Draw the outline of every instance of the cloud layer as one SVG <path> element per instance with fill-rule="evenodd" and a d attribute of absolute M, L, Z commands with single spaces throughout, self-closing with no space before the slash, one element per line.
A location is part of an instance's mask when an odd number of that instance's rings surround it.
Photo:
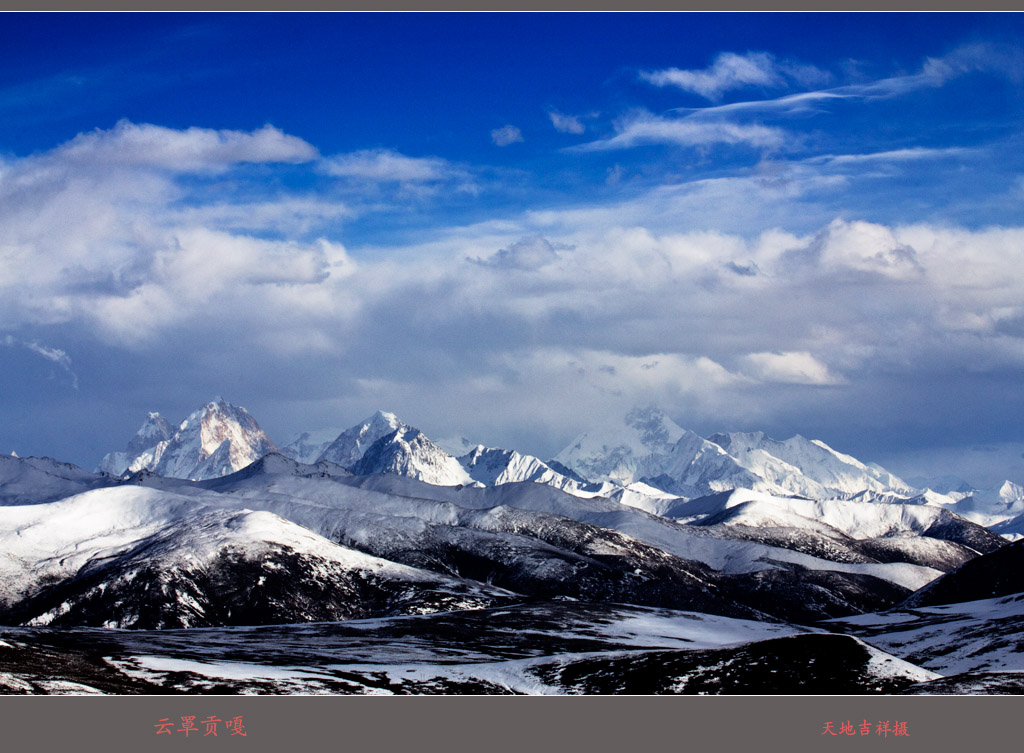
<path fill-rule="evenodd" d="M 322 399 L 348 418 L 381 406 L 409 413 L 409 418 L 445 432 L 463 430 L 466 422 L 500 437 L 555 432 L 537 452 L 551 452 L 591 415 L 622 412 L 638 401 L 662 403 L 696 427 L 729 428 L 795 420 L 826 405 L 839 417 L 879 431 L 899 392 L 883 391 L 936 373 L 990 375 L 1024 371 L 1024 268 L 1019 259 L 1024 229 L 969 230 L 922 224 L 900 226 L 836 219 L 800 236 L 773 229 L 748 236 L 717 231 L 659 230 L 667 197 L 654 192 L 641 201 L 592 213 L 579 208 L 442 231 L 428 242 L 353 254 L 333 240 L 273 239 L 230 228 L 221 203 L 178 210 L 185 188 L 139 160 L 112 174 L 60 148 L 5 164 L 0 190 L 0 305 L 7 330 L 67 326 L 106 346 L 160 361 L 217 352 L 221 370 L 261 369 L 252 379 L 332 386 Z M 444 166 L 405 160 L 389 153 L 362 153 L 327 163 L 350 175 L 382 180 L 431 180 Z M 32 350 L 70 372 L 72 353 L 40 344 Z M 271 214 L 299 211 L 292 198 L 263 209 Z M 816 391 L 794 411 L 791 389 Z M 312 365 L 308 379 L 292 372 L 296 357 Z M 213 150 L 207 158 L 223 166 L 223 153 Z M 226 371 L 208 378 L 231 383 Z"/>
<path fill-rule="evenodd" d="M 478 112 L 461 127 L 438 109 L 435 120 L 415 120 L 391 143 L 376 134 L 303 139 L 259 118 L 227 130 L 120 122 L 44 148 L 0 157 L 0 324 L 5 390 L 37 407 L 39 427 L 77 410 L 82 434 L 99 443 L 95 415 L 122 411 L 129 432 L 145 409 L 183 414 L 215 393 L 248 404 L 274 436 L 352 422 L 381 407 L 429 431 L 549 455 L 597 419 L 615 419 L 637 404 L 657 403 L 694 430 L 764 429 L 779 436 L 800 432 L 872 461 L 909 445 L 997 442 L 1018 437 L 1024 369 L 1024 229 L 1019 221 L 1023 164 L 1014 118 L 1021 59 L 1012 49 L 971 44 L 871 76 L 841 64 L 806 65 L 779 52 L 724 51 L 699 63 L 614 77 L 595 69 L 593 86 Z M 95 457 L 112 447 L 106 433 Z"/>

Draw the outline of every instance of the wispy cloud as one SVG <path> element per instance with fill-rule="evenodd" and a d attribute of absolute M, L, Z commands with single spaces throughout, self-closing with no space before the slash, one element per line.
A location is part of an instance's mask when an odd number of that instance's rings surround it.
<path fill-rule="evenodd" d="M 576 116 L 563 114 L 555 110 L 550 110 L 548 114 L 554 128 L 558 131 L 563 133 L 580 134 L 584 133 L 585 127 L 580 117 Z"/>
<path fill-rule="evenodd" d="M 27 341 L 16 338 L 11 335 L 7 335 L 0 340 L 0 345 L 8 347 L 23 347 L 57 366 L 70 376 L 72 388 L 77 391 L 79 387 L 78 377 L 72 367 L 72 361 L 67 352 L 59 348 L 51 347 L 34 340 Z"/>
<path fill-rule="evenodd" d="M 357 151 L 353 153 L 333 156 L 323 160 L 320 166 L 321 171 L 332 176 L 378 182 L 391 182 L 414 183 L 435 182 L 457 177 L 465 177 L 467 173 L 443 159 L 435 157 L 411 157 L 392 150 L 383 149 Z"/>
<path fill-rule="evenodd" d="M 708 99 L 717 100 L 727 91 L 749 87 L 771 88 L 791 84 L 809 85 L 823 83 L 831 77 L 829 73 L 811 65 L 780 61 L 772 54 L 765 52 L 749 52 L 742 54 L 725 52 L 718 55 L 712 65 L 705 69 L 689 70 L 674 68 L 640 72 L 640 78 L 658 87 L 672 86 L 698 94 Z"/>
<path fill-rule="evenodd" d="M 780 115 L 813 112 L 830 101 L 887 99 L 923 89 L 938 88 L 957 78 L 973 73 L 984 72 L 1004 76 L 1014 81 L 1024 79 L 1024 52 L 1017 48 L 990 44 L 977 44 L 959 47 L 945 56 L 925 59 L 918 72 L 882 78 L 877 80 L 802 92 L 764 100 L 743 101 L 701 108 L 678 108 L 677 112 L 685 112 L 697 117 L 718 117 L 731 114 L 760 112 Z"/>
<path fill-rule="evenodd" d="M 600 151 L 630 148 L 650 144 L 670 144 L 692 147 L 703 147 L 717 144 L 734 145 L 745 145 L 761 149 L 777 149 L 782 147 L 787 139 L 786 132 L 779 128 L 757 124 L 742 124 L 726 122 L 700 122 L 687 118 L 666 118 L 646 112 L 632 113 L 615 124 L 616 135 L 609 138 L 587 143 L 570 149 L 585 151 Z"/>
<path fill-rule="evenodd" d="M 293 196 L 289 195 L 255 202 L 226 203 L 222 202 L 185 207 L 175 212 L 168 212 L 168 220 L 188 226 L 206 226 L 222 230 L 259 231 L 288 236 L 303 235 L 329 224 L 356 217 L 360 212 L 343 202 L 312 196 Z"/>
<path fill-rule="evenodd" d="M 849 165 L 867 163 L 895 163 L 963 156 L 977 152 L 975 148 L 960 147 L 938 148 L 913 147 L 909 148 L 856 154 L 825 154 L 807 158 L 801 161 L 807 164 L 817 164 L 835 166 Z"/>
<path fill-rule="evenodd" d="M 497 146 L 502 147 L 518 142 L 523 142 L 524 138 L 519 128 L 513 125 L 506 125 L 502 127 L 492 130 L 491 135 L 492 140 Z"/>

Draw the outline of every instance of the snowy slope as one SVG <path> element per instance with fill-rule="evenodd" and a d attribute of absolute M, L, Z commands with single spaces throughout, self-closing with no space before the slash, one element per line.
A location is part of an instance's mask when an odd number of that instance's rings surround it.
<path fill-rule="evenodd" d="M 520 454 L 516 451 L 485 447 L 479 444 L 468 453 L 457 459 L 474 480 L 486 486 L 495 486 L 507 483 L 526 481 L 545 484 L 578 496 L 589 497 L 614 491 L 619 488 L 610 484 L 601 484 L 582 482 L 577 479 L 558 472 L 534 456 Z"/>
<path fill-rule="evenodd" d="M 6 554 L 0 562 L 0 597 L 8 620 L 24 624 L 88 624 L 124 627 L 167 627 L 334 619 L 479 606 L 509 599 L 494 589 L 380 559 L 339 545 L 272 513 L 242 509 L 216 509 L 184 496 L 146 488 L 125 486 L 87 492 L 52 504 L 0 508 L 0 547 Z"/>
<path fill-rule="evenodd" d="M 69 685 L 111 693 L 202 693 L 497 694 L 634 693 L 854 694 L 899 692 L 936 678 L 936 674 L 882 652 L 862 640 L 778 623 L 754 622 L 691 612 L 559 600 L 453 613 L 327 623 L 187 631 L 117 631 L 103 634 L 101 655 L 96 646 L 96 630 L 61 631 L 59 640 L 41 630 L 3 629 L 0 635 L 8 647 L 7 676 L 0 674 L 0 685 L 10 692 L 59 693 Z"/>
<path fill-rule="evenodd" d="M 270 510 L 330 538 L 385 558 L 444 572 L 453 572 L 534 596 L 562 596 L 667 606 L 699 605 L 713 613 L 753 616 L 754 611 L 737 606 L 730 596 L 713 593 L 713 575 L 700 564 L 688 562 L 615 531 L 541 511 L 512 508 L 495 502 L 471 509 L 444 501 L 394 495 L 352 485 L 374 477 L 409 483 L 425 489 L 442 489 L 397 476 L 325 479 L 288 474 L 262 477 L 244 472 L 201 484 L 216 496 L 193 490 L 207 504 Z M 543 486 L 524 482 L 520 487 L 551 491 Z"/>
<path fill-rule="evenodd" d="M 702 438 L 693 432 L 686 430 L 670 450 L 662 464 L 660 473 L 646 478 L 647 483 L 681 496 L 694 497 L 731 489 L 740 488 L 782 492 L 783 490 L 742 466 L 738 461 L 718 445 Z"/>
<path fill-rule="evenodd" d="M 857 635 L 868 642 L 918 665 L 946 675 L 965 673 L 980 675 L 987 672 L 1007 672 L 1024 673 L 1024 594 L 1018 593 L 1001 597 L 942 605 L 894 610 L 877 614 L 867 614 L 835 620 L 823 624 L 831 629 Z"/>
<path fill-rule="evenodd" d="M 708 438 L 721 446 L 753 473 L 794 493 L 818 498 L 847 494 L 853 494 L 866 490 L 880 492 L 915 493 L 914 488 L 894 475 L 877 466 L 869 466 L 850 456 L 838 452 L 819 440 L 810 440 L 798 435 L 783 441 L 771 439 L 762 432 L 716 434 Z"/>
<path fill-rule="evenodd" d="M 242 472 L 177 490 L 211 505 L 269 510 L 331 539 L 375 555 L 421 567 L 499 583 L 514 590 L 542 594 L 577 594 L 582 583 L 604 595 L 620 594 L 619 601 L 643 599 L 642 604 L 667 605 L 641 578 L 627 590 L 616 573 L 635 556 L 634 569 L 652 573 L 664 557 L 680 558 L 671 567 L 717 584 L 727 601 L 743 603 L 751 591 L 778 596 L 757 609 L 780 615 L 794 608 L 809 619 L 817 609 L 819 616 L 878 609 L 901 599 L 942 572 L 932 567 L 905 561 L 824 556 L 735 536 L 731 533 L 684 526 L 602 498 L 582 499 L 541 484 L 518 482 L 489 488 L 437 486 L 396 475 L 321 478 L 293 473 L 261 475 Z M 618 533 L 633 539 L 628 558 L 613 554 L 622 548 Z M 701 574 L 686 562 L 720 571 Z M 144 478 L 141 483 L 168 483 L 158 478 Z M 508 514 L 505 508 L 529 514 Z M 587 542 L 602 542 L 596 550 Z M 598 568 L 604 556 L 613 557 Z M 773 570 L 771 578 L 758 574 Z"/>
<path fill-rule="evenodd" d="M 488 488 L 469 488 L 439 487 L 396 476 L 370 476 L 365 478 L 341 479 L 338 483 L 383 492 L 391 496 L 452 502 L 460 507 L 484 509 L 500 505 L 561 515 L 578 521 L 616 530 L 682 558 L 700 562 L 718 571 L 729 573 L 746 573 L 786 566 L 874 576 L 914 591 L 941 574 L 937 569 L 905 563 L 862 564 L 830 561 L 795 551 L 738 540 L 721 538 L 706 530 L 679 524 L 603 498 L 581 499 L 541 484 L 517 483 Z"/>
<path fill-rule="evenodd" d="M 908 607 L 930 606 L 989 598 L 1024 592 L 1024 541 L 1018 541 L 972 560 L 930 583 L 909 597 L 901 606 Z"/>
<path fill-rule="evenodd" d="M 38 504 L 58 500 L 85 491 L 115 483 L 112 479 L 98 474 L 90 473 L 76 466 L 49 458 L 22 458 L 14 456 L 0 455 L 0 505 Z"/>
<path fill-rule="evenodd" d="M 714 517 L 716 521 L 733 525 L 793 527 L 813 530 L 827 527 L 853 539 L 869 539 L 907 535 L 931 535 L 952 540 L 981 552 L 989 552 L 1003 545 L 998 536 L 941 508 L 921 505 L 891 503 L 887 504 L 849 500 L 812 500 L 800 498 L 775 496 L 744 489 L 678 504 L 666 511 L 670 517 L 696 522 Z"/>
<path fill-rule="evenodd" d="M 986 526 L 992 527 L 1005 535 L 1024 534 L 1021 522 L 1024 518 L 1024 487 L 1007 480 L 1000 488 L 993 490 L 975 490 L 948 505 L 949 509 L 962 516 Z"/>

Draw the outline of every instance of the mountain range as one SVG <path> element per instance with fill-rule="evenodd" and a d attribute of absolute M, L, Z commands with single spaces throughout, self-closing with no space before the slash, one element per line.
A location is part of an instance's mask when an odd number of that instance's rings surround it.
<path fill-rule="evenodd" d="M 995 491 L 976 490 L 961 482 L 957 489 L 942 491 L 915 487 L 876 464 L 866 464 L 819 441 L 797 436 L 779 441 L 758 432 L 713 434 L 706 439 L 680 427 L 656 407 L 634 409 L 620 422 L 583 433 L 549 461 L 506 449 L 460 442 L 463 454 L 455 456 L 392 413 L 380 411 L 343 432 L 305 432 L 278 449 L 247 411 L 217 398 L 188 416 L 175 430 L 159 413 L 150 413 L 124 451 L 107 453 L 96 470 L 117 477 L 144 470 L 163 476 L 199 480 L 219 477 L 237 471 L 273 451 L 303 463 L 330 462 L 360 475 L 392 473 L 443 486 L 479 485 L 493 486 L 522 481 L 541 483 L 582 497 L 603 496 L 655 512 L 671 500 L 692 499 L 735 489 L 820 500 L 857 500 L 939 506 L 985 526 L 1003 525 L 1001 532 L 1015 539 L 1024 509 L 1024 488 L 1008 480 Z"/>
<path fill-rule="evenodd" d="M 48 458 L 0 457 L 0 611 L 0 681 L 25 692 L 46 692 L 55 679 L 33 674 L 3 646 L 33 646 L 37 657 L 84 651 L 74 630 L 116 627 L 152 636 L 145 651 L 127 643 L 96 660 L 103 667 L 78 683 L 113 688 L 185 689 L 179 673 L 152 684 L 154 670 L 137 664 L 168 649 L 155 631 L 280 626 L 351 624 L 364 635 L 400 636 L 396 653 L 366 649 L 364 661 L 387 665 L 369 674 L 349 667 L 325 683 L 326 692 L 542 692 L 710 692 L 717 681 L 710 667 L 747 661 L 751 670 L 719 686 L 719 692 L 786 692 L 804 682 L 825 692 L 913 692 L 946 680 L 960 689 L 974 685 L 937 669 L 946 643 L 937 638 L 907 660 L 895 639 L 871 642 L 893 608 L 913 623 L 920 609 L 978 601 L 970 619 L 981 620 L 992 602 L 992 629 L 1004 632 L 1024 613 L 1019 558 L 1024 491 L 1009 481 L 994 494 L 961 487 L 943 492 L 913 486 L 887 471 L 800 436 L 778 442 L 758 432 L 697 436 L 652 407 L 632 410 L 621 423 L 585 432 L 548 462 L 513 450 L 449 440 L 442 446 L 391 413 L 379 412 L 345 431 L 304 434 L 277 448 L 248 411 L 217 398 L 174 425 L 152 412 L 122 451 L 106 454 L 94 473 Z M 495 616 L 483 622 L 536 633 L 538 655 L 485 630 L 484 642 L 460 655 L 458 671 L 437 668 L 476 614 Z M 416 616 L 434 646 L 413 676 L 380 683 L 400 654 L 423 644 L 413 626 L 392 622 Z M 233 633 L 237 654 L 252 658 L 268 647 L 261 633 Z M 308 692 L 309 683 L 266 685 L 262 680 L 232 685 L 237 691 Z M 997 654 L 992 673 L 1024 669 L 1023 646 Z M 615 627 L 623 620 L 638 627 L 654 619 L 661 627 L 638 642 Z M 811 659 L 832 652 L 846 669 L 824 676 Z M 737 642 L 702 639 L 712 624 Z M 1014 679 L 994 675 L 976 687 L 1003 687 Z M 586 645 L 596 653 L 586 660 L 566 656 Z M 510 662 L 497 676 L 478 662 Z M 226 687 L 194 678 L 196 688 Z M 176 647 L 170 664 L 186 660 Z"/>

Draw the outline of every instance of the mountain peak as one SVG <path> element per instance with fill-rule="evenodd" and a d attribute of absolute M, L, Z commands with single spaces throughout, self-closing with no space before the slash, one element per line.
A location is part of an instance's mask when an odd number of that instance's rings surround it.
<path fill-rule="evenodd" d="M 173 434 L 174 430 L 170 423 L 157 412 L 149 412 L 145 421 L 127 446 L 126 453 L 130 455 L 137 455 L 146 450 L 156 446 L 159 442 L 169 439 Z"/>
<path fill-rule="evenodd" d="M 426 483 L 441 486 L 472 485 L 477 484 L 458 461 L 432 442 L 418 429 L 403 424 L 390 433 L 379 438 L 368 447 L 358 462 L 351 467 L 352 472 L 358 475 L 367 475 L 379 473 L 390 473 L 417 479 Z"/>
<path fill-rule="evenodd" d="M 642 444 L 649 446 L 661 445 L 677 441 L 679 435 L 682 431 L 665 413 L 661 408 L 652 405 L 647 407 L 635 407 L 625 415 L 625 424 L 637 432 Z"/>
<path fill-rule="evenodd" d="M 1024 487 L 1009 480 L 1005 480 L 999 489 L 1000 496 L 1008 498 L 1013 497 L 1020 498 L 1024 498 Z"/>
<path fill-rule="evenodd" d="M 662 461 L 686 432 L 656 406 L 634 407 L 626 414 L 622 423 L 607 425 L 585 432 L 554 457 L 557 462 L 593 481 L 610 481 L 627 484 L 642 477 L 658 475 L 654 468 L 660 468 Z"/>
<path fill-rule="evenodd" d="M 147 470 L 166 477 L 200 479 L 219 477 L 243 468 L 276 448 L 245 408 L 232 405 L 219 396 L 185 418 L 176 431 L 158 412 L 151 412 L 125 452 L 108 454 L 101 462 L 100 469 L 114 475 Z"/>
<path fill-rule="evenodd" d="M 342 432 L 334 441 L 330 443 L 317 459 L 335 463 L 345 468 L 351 468 L 360 461 L 367 449 L 378 440 L 400 429 L 411 428 L 391 412 L 379 410 L 360 423 Z"/>

